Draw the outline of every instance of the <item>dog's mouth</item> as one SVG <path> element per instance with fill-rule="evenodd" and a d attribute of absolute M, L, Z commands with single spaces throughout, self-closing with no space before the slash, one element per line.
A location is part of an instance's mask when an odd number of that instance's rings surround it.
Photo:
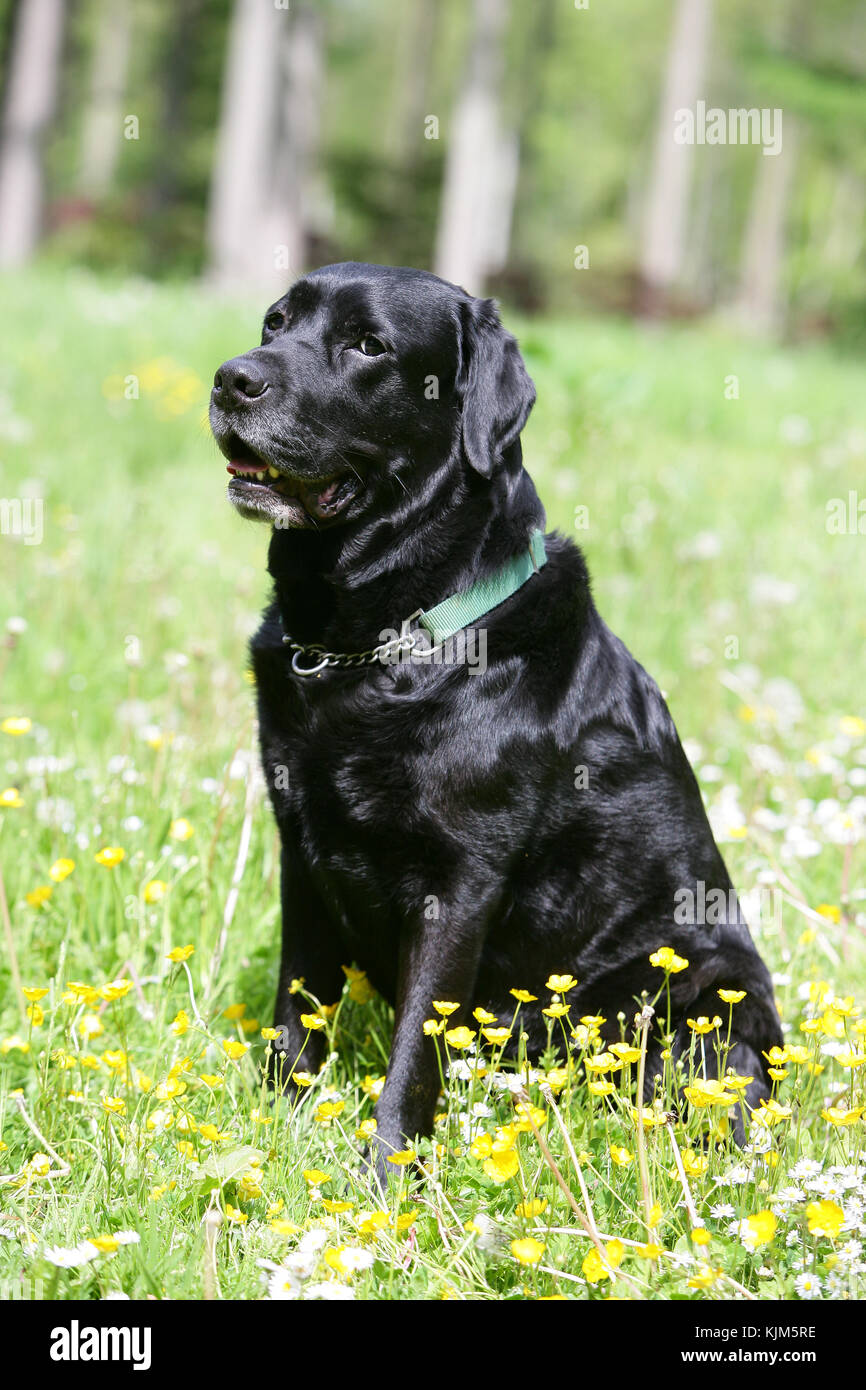
<path fill-rule="evenodd" d="M 317 478 L 308 478 L 289 472 L 259 455 L 235 436 L 219 445 L 229 461 L 226 468 L 231 477 L 227 497 L 243 515 L 272 521 L 285 526 L 308 526 L 333 520 L 345 509 L 360 490 L 361 479 L 353 470 L 347 470 Z"/>

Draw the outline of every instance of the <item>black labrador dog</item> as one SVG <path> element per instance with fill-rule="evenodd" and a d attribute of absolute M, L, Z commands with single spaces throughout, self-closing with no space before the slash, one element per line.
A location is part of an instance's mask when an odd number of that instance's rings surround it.
<path fill-rule="evenodd" d="M 764 1053 L 782 1040 L 770 979 L 752 941 L 660 689 L 603 622 L 594 605 L 583 555 L 556 533 L 543 538 L 544 511 L 522 460 L 520 434 L 536 396 L 515 340 L 501 325 L 494 305 L 423 271 L 346 262 L 302 277 L 266 314 L 261 345 L 219 367 L 212 392 L 211 427 L 232 475 L 227 494 L 241 515 L 273 525 L 268 562 L 275 593 L 252 645 L 264 767 L 282 842 L 283 943 L 275 1017 L 288 1065 L 316 1069 L 322 1042 L 299 1022 L 306 1005 L 289 987 L 296 976 L 323 1002 L 340 996 L 344 963 L 356 962 L 396 1010 L 387 1080 L 377 1106 L 380 1173 L 384 1155 L 431 1131 L 440 1082 L 433 1040 L 422 1030 L 436 1000 L 460 1003 L 448 1026 L 470 1023 L 476 1005 L 510 1023 L 516 986 L 539 997 L 520 1014 L 532 1050 L 545 1047 L 549 974 L 572 972 L 571 1018 L 600 1013 L 611 1041 L 664 980 L 648 956 L 670 945 L 690 963 L 670 979 L 675 1055 L 689 1049 L 688 1017 L 728 1015 L 718 988 L 747 991 L 734 1010 L 730 1065 L 751 1077 L 749 1104 L 769 1094 Z M 730 905 L 694 926 L 679 908 L 688 897 Z M 649 1091 L 663 1041 L 655 1028 L 647 1071 Z"/>

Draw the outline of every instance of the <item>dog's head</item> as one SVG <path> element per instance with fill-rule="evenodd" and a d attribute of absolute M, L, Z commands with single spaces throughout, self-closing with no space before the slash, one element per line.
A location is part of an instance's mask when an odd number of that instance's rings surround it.
<path fill-rule="evenodd" d="M 210 408 L 211 427 L 232 475 L 228 495 L 242 515 L 284 527 L 309 527 L 353 520 L 374 507 L 377 488 L 395 476 L 410 489 L 414 470 L 425 471 L 447 460 L 486 479 L 515 457 L 515 445 L 536 396 L 513 337 L 502 328 L 492 301 L 476 299 L 429 273 L 410 269 L 346 263 L 325 267 L 299 280 L 265 315 L 261 345 L 221 365 L 215 376 Z"/>

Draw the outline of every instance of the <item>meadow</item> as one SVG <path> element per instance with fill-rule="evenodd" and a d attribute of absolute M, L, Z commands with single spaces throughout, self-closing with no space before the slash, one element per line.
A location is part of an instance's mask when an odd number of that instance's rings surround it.
<path fill-rule="evenodd" d="M 215 366 L 255 342 L 262 305 L 224 303 L 194 287 L 118 282 L 44 268 L 4 282 L 4 345 L 0 373 L 0 492 L 41 518 L 42 537 L 14 535 L 14 510 L 4 510 L 0 658 L 0 849 L 5 897 L 0 899 L 0 1289 L 56 1299 L 121 1297 L 171 1299 L 846 1299 L 866 1294 L 866 882 L 866 712 L 863 665 L 866 543 L 856 524 L 866 453 L 863 364 L 820 345 L 783 348 L 739 342 L 721 324 L 648 329 L 610 319 L 514 321 L 539 397 L 524 437 L 525 456 L 555 526 L 585 547 L 600 611 L 664 689 L 777 989 L 787 1046 L 773 1061 L 774 1098 L 752 1117 L 745 1150 L 732 1145 L 729 1117 L 742 1102 L 741 1077 L 707 1088 L 694 1071 L 702 1048 L 723 1048 L 735 999 L 719 1000 L 718 1019 L 697 1020 L 692 1061 L 681 1078 L 668 1065 L 651 1108 L 634 1103 L 645 1027 L 665 1026 L 665 979 L 684 964 L 661 951 L 653 1023 L 624 1018 L 616 1051 L 599 1047 L 597 1019 L 570 1017 L 568 977 L 550 979 L 550 1049 L 539 1065 L 506 1070 L 484 1017 L 455 1030 L 445 1001 L 430 1014 L 447 1079 L 435 1138 L 394 1157 L 395 1183 L 383 1197 L 360 1162 L 389 1051 L 390 1012 L 350 960 L 341 1001 L 307 999 L 309 1026 L 328 1031 L 328 1059 L 320 1074 L 301 1077 L 301 1103 L 272 1102 L 263 1084 L 278 952 L 278 841 L 260 781 L 246 646 L 266 594 L 266 529 L 241 522 L 224 500 L 225 469 L 204 421 Z M 676 1115 L 672 1096 L 685 1083 L 693 1104 Z M 515 979 L 515 1031 L 525 982 Z"/>

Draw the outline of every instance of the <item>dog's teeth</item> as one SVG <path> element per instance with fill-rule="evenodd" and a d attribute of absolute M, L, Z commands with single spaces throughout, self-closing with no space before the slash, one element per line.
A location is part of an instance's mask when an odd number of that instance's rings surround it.
<path fill-rule="evenodd" d="M 262 481 L 264 478 L 264 472 L 258 472 L 254 475 L 258 481 Z"/>
<path fill-rule="evenodd" d="M 275 468 L 271 466 L 268 470 L 269 478 L 275 479 L 280 476 L 279 471 Z"/>

